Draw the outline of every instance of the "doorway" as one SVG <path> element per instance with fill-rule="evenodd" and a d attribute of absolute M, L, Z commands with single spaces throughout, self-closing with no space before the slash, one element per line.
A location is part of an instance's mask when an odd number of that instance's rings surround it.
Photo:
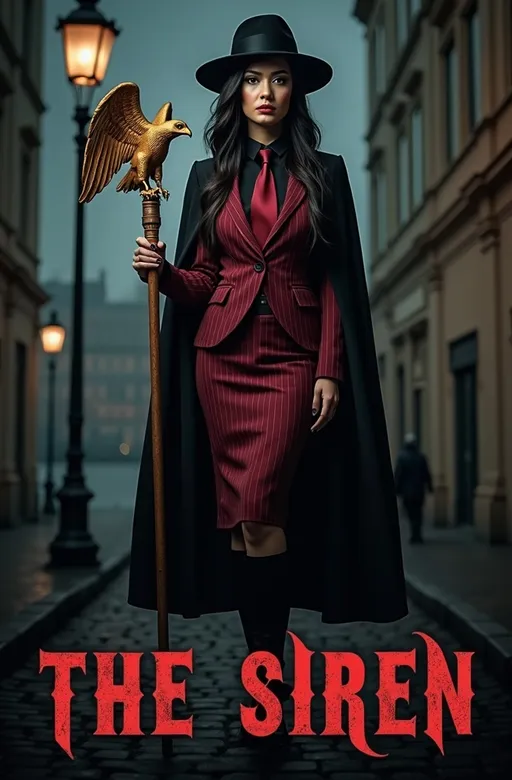
<path fill-rule="evenodd" d="M 477 485 L 476 402 L 476 371 L 474 367 L 455 372 L 455 452 L 456 474 L 456 520 L 458 524 L 468 524 L 473 523 L 473 501 L 474 491 Z"/>
<path fill-rule="evenodd" d="M 414 434 L 415 432 L 418 448 L 421 450 L 423 446 L 422 438 L 423 428 L 423 388 L 415 388 L 413 391 L 413 416 Z"/>
<path fill-rule="evenodd" d="M 397 366 L 396 373 L 396 386 L 397 392 L 396 396 L 397 406 L 397 426 L 398 448 L 403 446 L 405 434 L 405 375 L 404 366 L 401 364 Z"/>
<path fill-rule="evenodd" d="M 454 381 L 454 451 L 455 473 L 455 517 L 457 525 L 472 524 L 474 520 L 474 492 L 478 483 L 477 398 L 476 333 L 452 345 L 452 369 Z"/>

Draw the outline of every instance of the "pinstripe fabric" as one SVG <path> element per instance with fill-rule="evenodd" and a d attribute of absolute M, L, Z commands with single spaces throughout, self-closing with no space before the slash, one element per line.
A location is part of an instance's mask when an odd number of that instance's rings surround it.
<path fill-rule="evenodd" d="M 213 261 L 200 243 L 191 270 L 168 266 L 160 281 L 160 290 L 179 303 L 206 306 L 194 342 L 197 349 L 196 384 L 210 439 L 216 484 L 218 528 L 231 528 L 240 522 L 254 521 L 286 526 L 289 488 L 312 422 L 311 411 L 315 377 L 342 378 L 342 338 L 340 313 L 333 289 L 326 277 L 320 284 L 318 295 L 312 288 L 307 275 L 309 223 L 305 188 L 290 175 L 284 204 L 262 248 L 257 242 L 245 214 L 237 181 L 217 221 L 217 233 L 223 251 L 218 261 Z M 251 308 L 260 290 L 266 293 L 273 315 L 256 315 Z"/>
<path fill-rule="evenodd" d="M 260 248 L 247 220 L 240 197 L 238 179 L 218 219 L 217 229 L 223 252 L 218 262 L 209 257 L 200 244 L 196 259 L 190 270 L 183 270 L 167 264 L 160 283 L 161 292 L 180 303 L 207 306 L 194 341 L 196 347 L 212 347 L 218 345 L 240 325 L 261 289 L 265 292 L 276 319 L 297 344 L 309 350 L 318 351 L 318 365 L 316 375 L 342 380 L 342 329 L 341 316 L 335 296 L 329 281 L 325 278 L 317 295 L 310 285 L 307 273 L 309 220 L 305 189 L 294 177 L 290 176 L 285 200 L 276 222 L 264 246 Z"/>
<path fill-rule="evenodd" d="M 289 489 L 310 427 L 316 355 L 296 344 L 272 315 L 249 316 L 241 326 L 218 347 L 197 350 L 196 373 L 196 386 L 208 429 L 215 475 L 217 503 L 217 527 L 230 529 L 240 522 L 261 522 L 286 527 Z"/>
<path fill-rule="evenodd" d="M 218 283 L 219 271 L 219 265 L 209 257 L 203 245 L 199 242 L 195 259 L 190 270 L 179 269 L 166 262 L 159 284 L 160 292 L 178 302 L 187 305 L 198 305 L 207 304 Z"/>
<path fill-rule="evenodd" d="M 320 284 L 321 332 L 316 373 L 316 378 L 325 377 L 339 380 L 343 380 L 342 364 L 343 336 L 341 315 L 334 291 L 328 279 L 325 276 Z"/>

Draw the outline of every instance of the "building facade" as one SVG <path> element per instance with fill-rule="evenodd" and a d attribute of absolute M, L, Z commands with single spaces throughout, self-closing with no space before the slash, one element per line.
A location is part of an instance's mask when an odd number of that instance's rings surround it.
<path fill-rule="evenodd" d="M 477 537 L 492 543 L 512 540 L 511 494 L 512 476 L 512 266 L 509 255 L 512 221 L 512 3 L 503 0 L 358 0 L 353 13 L 366 26 L 369 63 L 368 167 L 372 183 L 372 225 L 371 298 L 377 348 L 393 455 L 407 430 L 415 430 L 431 462 L 435 486 L 433 510 L 435 524 L 473 523 Z"/>
<path fill-rule="evenodd" d="M 38 211 L 40 124 L 44 107 L 41 96 L 43 0 L 0 0 L 0 343 L 0 527 L 15 525 L 24 519 L 32 519 L 37 513 L 36 444 L 37 368 L 39 309 L 47 297 L 38 282 Z"/>
<path fill-rule="evenodd" d="M 134 301 L 112 302 L 107 299 L 105 272 L 95 281 L 87 281 L 84 286 L 84 409 L 83 448 L 87 461 L 123 462 L 140 458 L 150 399 L 149 344 L 147 285 L 141 286 L 145 295 Z M 49 319 L 51 310 L 56 310 L 59 321 L 65 326 L 67 335 L 63 351 L 57 358 L 56 379 L 55 454 L 57 461 L 64 461 L 68 442 L 68 426 L 72 308 L 72 289 L 71 284 L 47 280 L 44 287 L 51 299 L 44 309 L 44 318 Z M 48 384 L 45 374 L 45 357 L 43 353 L 41 363 L 41 384 L 39 396 L 39 414 L 38 453 L 40 463 L 44 463 L 46 453 Z"/>

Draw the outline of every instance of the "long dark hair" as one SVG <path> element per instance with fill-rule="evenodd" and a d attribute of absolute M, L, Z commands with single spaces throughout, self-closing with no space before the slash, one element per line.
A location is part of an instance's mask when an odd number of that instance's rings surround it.
<path fill-rule="evenodd" d="M 200 238 L 209 252 L 215 254 L 218 250 L 216 231 L 217 217 L 228 198 L 236 176 L 241 168 L 246 132 L 245 118 L 241 103 L 241 88 L 245 70 L 240 70 L 228 79 L 218 97 L 212 105 L 211 115 L 204 132 L 204 142 L 214 159 L 214 173 L 204 188 L 202 196 L 202 209 L 203 215 L 200 226 Z M 287 157 L 287 166 L 290 173 L 304 185 L 308 195 L 311 229 L 311 245 L 323 239 L 322 226 L 322 215 L 326 186 L 324 171 L 315 153 L 321 142 L 321 131 L 309 112 L 305 95 L 300 90 L 300 85 L 294 81 L 289 109 L 283 130 L 287 135 L 290 147 Z"/>

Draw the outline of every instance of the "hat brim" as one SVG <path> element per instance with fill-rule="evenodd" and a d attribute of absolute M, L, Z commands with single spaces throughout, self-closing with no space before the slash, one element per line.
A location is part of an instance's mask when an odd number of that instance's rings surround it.
<path fill-rule="evenodd" d="M 251 62 L 270 57 L 282 57 L 288 60 L 294 74 L 298 77 L 301 87 L 307 95 L 323 88 L 331 81 L 333 74 L 333 69 L 327 62 L 311 55 L 281 51 L 266 51 L 247 54 L 230 55 L 215 59 L 204 64 L 196 71 L 196 80 L 205 88 L 216 93 L 220 93 L 227 79 L 236 71 L 246 66 Z"/>

